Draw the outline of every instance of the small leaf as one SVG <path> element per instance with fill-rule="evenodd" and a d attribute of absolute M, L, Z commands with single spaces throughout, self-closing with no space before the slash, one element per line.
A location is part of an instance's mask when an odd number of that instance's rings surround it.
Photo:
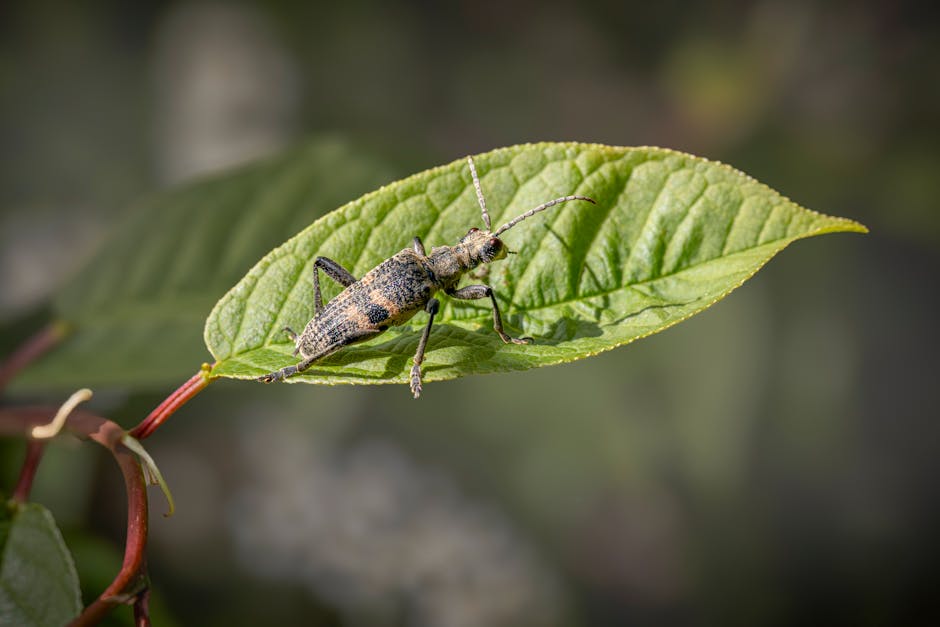
<path fill-rule="evenodd" d="M 0 515 L 0 576 L 0 625 L 35 626 L 64 625 L 77 616 L 82 609 L 78 578 L 73 560 L 49 511 L 37 504 L 8 504 Z"/>
<path fill-rule="evenodd" d="M 658 332 L 712 305 L 754 274 L 764 263 L 796 239 L 836 231 L 866 231 L 860 223 L 807 211 L 742 173 L 724 165 L 674 151 L 655 148 L 621 148 L 598 145 L 545 143 L 500 149 L 474 158 L 494 227 L 547 200 L 570 193 L 591 196 L 598 205 L 569 201 L 521 224 L 501 237 L 517 253 L 490 266 L 489 282 L 498 296 L 505 320 L 514 333 L 535 337 L 531 345 L 505 345 L 493 331 L 489 303 L 442 300 L 442 311 L 435 320 L 423 368 L 426 382 L 471 374 L 521 370 L 583 358 Z M 466 161 L 462 159 L 381 188 L 320 219 L 262 259 L 215 307 L 204 328 L 206 343 L 218 362 L 211 373 L 215 376 L 249 379 L 297 362 L 283 327 L 302 329 L 313 315 L 313 259 L 320 254 L 334 259 L 358 277 L 420 236 L 426 246 L 453 245 L 471 226 L 483 226 Z M 418 314 L 405 328 L 395 328 L 367 343 L 342 350 L 287 381 L 330 384 L 404 382 L 426 317 Z M 327 279 L 325 299 L 340 291 Z"/>
<path fill-rule="evenodd" d="M 266 251 L 325 212 L 391 178 L 395 170 L 382 161 L 338 138 L 315 140 L 279 156 L 158 194 L 135 206 L 100 251 L 63 289 L 54 302 L 55 316 L 71 330 L 64 342 L 23 372 L 16 380 L 17 387 L 65 387 L 131 385 L 141 387 L 157 387 L 186 377 L 207 358 L 200 339 L 205 317 L 219 297 Z"/>

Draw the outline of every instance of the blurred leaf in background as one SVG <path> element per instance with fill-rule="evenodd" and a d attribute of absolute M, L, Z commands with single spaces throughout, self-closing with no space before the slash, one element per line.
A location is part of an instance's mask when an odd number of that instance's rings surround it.
<path fill-rule="evenodd" d="M 200 181 L 149 198 L 130 211 L 98 253 L 53 299 L 53 316 L 68 329 L 65 341 L 23 373 L 16 383 L 25 387 L 62 389 L 81 385 L 153 389 L 171 385 L 192 374 L 208 356 L 202 346 L 201 332 L 204 319 L 214 303 L 253 261 L 278 242 L 332 208 L 388 180 L 393 167 L 338 138 L 316 139 L 283 155 L 227 174 Z"/>

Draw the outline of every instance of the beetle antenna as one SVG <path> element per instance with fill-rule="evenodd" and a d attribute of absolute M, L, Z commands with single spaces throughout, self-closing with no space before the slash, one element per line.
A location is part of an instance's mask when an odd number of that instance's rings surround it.
<path fill-rule="evenodd" d="M 487 231 L 491 231 L 491 224 L 489 215 L 486 206 L 481 186 L 475 167 L 472 156 L 468 156 L 468 162 L 478 201 L 482 211 L 482 217 Z"/>
<path fill-rule="evenodd" d="M 511 220 L 499 228 L 493 235 L 497 237 L 502 233 L 511 228 L 515 225 L 529 217 L 539 212 L 561 203 L 574 200 L 586 201 L 596 205 L 594 200 L 586 196 L 570 195 L 551 200 L 532 209 L 522 214 Z"/>

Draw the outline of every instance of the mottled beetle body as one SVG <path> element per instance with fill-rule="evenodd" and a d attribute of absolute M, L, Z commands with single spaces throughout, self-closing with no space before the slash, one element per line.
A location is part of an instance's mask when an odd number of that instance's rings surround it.
<path fill-rule="evenodd" d="M 327 303 L 310 321 L 296 340 L 297 353 L 305 359 L 322 354 L 333 347 L 352 344 L 406 322 L 424 307 L 435 290 L 435 286 L 417 255 L 410 249 L 405 249 L 379 265 Z"/>
<path fill-rule="evenodd" d="M 483 264 L 505 258 L 508 252 L 499 235 L 533 214 L 560 203 L 572 200 L 595 201 L 583 196 L 566 196 L 552 200 L 522 214 L 491 233 L 489 216 L 472 159 L 467 158 L 486 229 L 471 228 L 455 246 L 434 247 L 428 255 L 419 237 L 414 237 L 413 246 L 404 249 L 378 265 L 358 280 L 336 262 L 319 256 L 314 263 L 314 287 L 316 312 L 301 334 L 285 329 L 295 344 L 294 354 L 303 358 L 299 364 L 287 367 L 259 378 L 263 383 L 280 380 L 303 371 L 317 361 L 344 347 L 370 339 L 394 326 L 401 325 L 423 310 L 430 314 L 420 340 L 411 371 L 411 389 L 416 399 L 421 393 L 421 365 L 433 320 L 440 306 L 434 294 L 441 290 L 453 298 L 468 300 L 490 297 L 492 303 L 495 332 L 507 343 L 528 343 L 532 338 L 512 338 L 504 332 L 495 296 L 488 285 L 472 285 L 458 289 L 457 285 L 463 275 Z M 318 274 L 321 269 L 346 288 L 323 306 Z"/>

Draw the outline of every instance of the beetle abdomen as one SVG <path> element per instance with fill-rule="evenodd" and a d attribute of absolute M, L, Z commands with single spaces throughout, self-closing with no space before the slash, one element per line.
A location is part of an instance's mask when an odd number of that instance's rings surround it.
<path fill-rule="evenodd" d="M 435 290 L 435 286 L 421 258 L 410 248 L 398 253 L 373 269 L 326 304 L 323 310 L 310 321 L 299 339 L 298 346 L 300 354 L 305 357 L 318 354 L 329 347 L 351 343 L 350 338 L 361 337 L 364 331 L 382 332 L 391 326 L 403 324 L 424 308 Z"/>

